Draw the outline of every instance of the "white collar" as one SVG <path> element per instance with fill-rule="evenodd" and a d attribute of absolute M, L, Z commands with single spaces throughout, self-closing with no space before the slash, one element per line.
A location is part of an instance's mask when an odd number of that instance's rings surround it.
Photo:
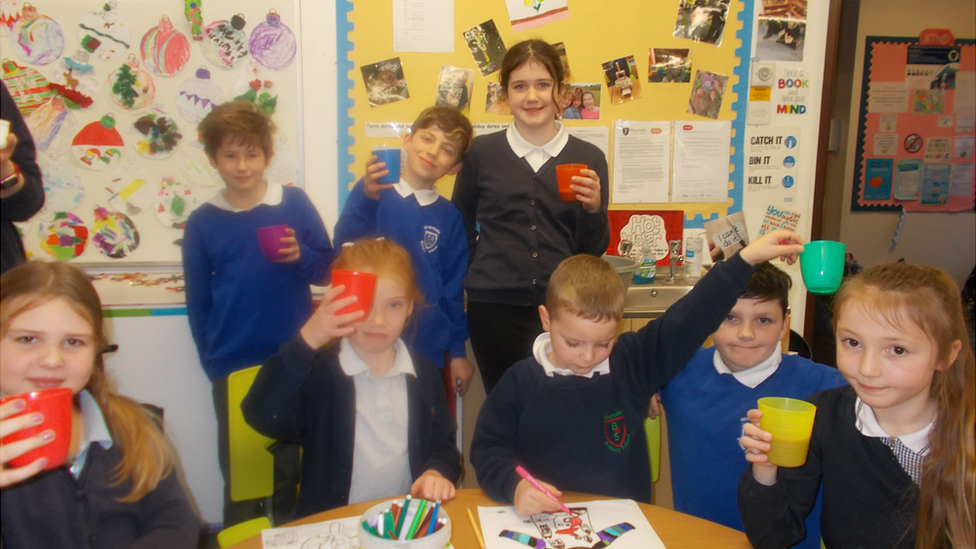
<path fill-rule="evenodd" d="M 271 206 L 276 206 L 280 204 L 282 200 L 283 192 L 282 185 L 275 183 L 267 183 L 267 188 L 264 197 L 254 207 L 263 204 Z M 234 207 L 226 200 L 225 196 L 226 188 L 218 192 L 208 202 L 212 205 L 220 209 L 237 213 L 249 210 Z"/>
<path fill-rule="evenodd" d="M 79 453 L 82 447 L 87 448 L 91 443 L 96 442 L 106 449 L 110 448 L 113 443 L 111 435 L 104 418 L 102 411 L 92 395 L 86 390 L 82 390 L 79 394 L 79 402 L 85 423 L 84 436 L 79 445 Z"/>
<path fill-rule="evenodd" d="M 596 373 L 607 376 L 610 372 L 609 361 L 609 357 L 593 368 L 587 374 L 578 374 L 569 369 L 555 367 L 547 356 L 552 352 L 551 335 L 549 332 L 544 332 L 537 337 L 533 345 L 533 356 L 542 367 L 548 377 L 553 377 L 557 374 L 565 376 L 576 376 L 590 378 Z"/>
<path fill-rule="evenodd" d="M 364 372 L 371 376 L 368 366 L 356 353 L 352 345 L 348 343 L 348 338 L 343 338 L 338 356 L 341 368 L 346 375 L 351 377 Z M 398 339 L 394 345 L 395 354 L 394 365 L 383 377 L 393 377 L 402 373 L 417 376 L 412 359 L 409 352 L 401 339 Z"/>
<path fill-rule="evenodd" d="M 402 198 L 409 198 L 412 194 L 421 206 L 427 206 L 433 204 L 437 200 L 439 195 L 436 189 L 415 189 L 405 180 L 401 179 L 393 187 Z"/>
<path fill-rule="evenodd" d="M 552 140 L 541 146 L 537 146 L 530 143 L 520 134 L 516 127 L 514 119 L 508 127 L 506 132 L 507 140 L 510 146 L 519 158 L 522 158 L 535 150 L 540 149 L 550 157 L 556 157 L 562 150 L 568 141 L 569 136 L 561 121 L 555 121 L 558 131 Z"/>
<path fill-rule="evenodd" d="M 766 359 L 760 363 L 752 367 L 736 372 L 732 372 L 725 363 L 721 355 L 716 347 L 713 357 L 713 363 L 716 370 L 719 374 L 731 374 L 740 383 L 753 389 L 763 382 L 776 372 L 782 360 L 781 345 L 778 343 L 773 353 Z"/>
<path fill-rule="evenodd" d="M 863 436 L 874 438 L 895 438 L 886 433 L 877 420 L 873 409 L 858 397 L 855 402 L 856 428 Z M 934 420 L 917 431 L 897 437 L 902 444 L 917 454 L 924 455 L 928 449 L 928 435 L 934 424 Z"/>

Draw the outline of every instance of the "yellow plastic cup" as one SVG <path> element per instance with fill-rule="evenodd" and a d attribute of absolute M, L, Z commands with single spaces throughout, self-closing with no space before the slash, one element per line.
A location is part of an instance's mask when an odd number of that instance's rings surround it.
<path fill-rule="evenodd" d="M 782 467 L 798 467 L 803 465 L 806 461 L 816 413 L 816 406 L 803 400 L 779 397 L 766 397 L 758 400 L 758 408 L 762 413 L 760 428 L 772 434 L 771 448 L 767 455 L 770 463 Z"/>

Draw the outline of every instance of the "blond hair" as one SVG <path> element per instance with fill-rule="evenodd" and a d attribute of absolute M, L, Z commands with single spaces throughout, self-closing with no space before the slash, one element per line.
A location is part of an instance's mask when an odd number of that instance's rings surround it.
<path fill-rule="evenodd" d="M 445 105 L 440 105 L 427 108 L 421 112 L 411 127 L 411 133 L 415 135 L 417 131 L 436 125 L 449 139 L 456 142 L 458 149 L 456 161 L 460 162 L 472 144 L 474 137 L 474 130 L 468 118 L 455 108 Z"/>
<path fill-rule="evenodd" d="M 106 375 L 102 355 L 108 344 L 102 320 L 102 311 L 99 298 L 84 272 L 74 266 L 61 262 L 29 262 L 4 273 L 0 280 L 0 338 L 5 337 L 13 317 L 58 298 L 64 299 L 76 313 L 91 324 L 96 354 L 90 377 L 85 387 L 98 403 L 114 441 L 121 449 L 122 459 L 115 469 L 113 482 L 116 486 L 128 480 L 132 483 L 131 492 L 118 500 L 127 503 L 139 501 L 173 471 L 176 460 L 175 450 L 153 421 L 148 413 L 139 403 L 112 390 Z"/>
<path fill-rule="evenodd" d="M 238 100 L 223 103 L 212 110 L 198 125 L 197 130 L 204 144 L 205 152 L 212 158 L 216 156 L 217 150 L 228 136 L 232 137 L 234 143 L 250 147 L 260 147 L 268 159 L 274 154 L 273 137 L 276 128 L 274 123 L 269 116 L 262 114 L 257 106 L 252 101 Z"/>
<path fill-rule="evenodd" d="M 973 514 L 976 509 L 976 395 L 976 366 L 970 345 L 958 287 L 945 272 L 937 268 L 912 266 L 904 263 L 892 263 L 871 268 L 845 283 L 835 298 L 835 332 L 838 317 L 849 307 L 856 307 L 885 324 L 920 331 L 936 345 L 939 368 L 933 375 L 930 393 L 937 409 L 934 425 L 929 434 L 929 454 L 922 468 L 919 506 L 916 519 L 916 549 L 932 549 L 945 547 L 950 543 L 956 548 L 976 546 L 976 531 Z M 950 362 L 952 354 L 958 347 L 958 355 Z"/>
<path fill-rule="evenodd" d="M 566 258 L 559 264 L 550 277 L 546 296 L 546 307 L 553 318 L 560 312 L 566 312 L 585 319 L 600 322 L 607 320 L 619 321 L 623 317 L 624 291 L 620 277 L 608 262 L 591 255 L 582 254 Z"/>

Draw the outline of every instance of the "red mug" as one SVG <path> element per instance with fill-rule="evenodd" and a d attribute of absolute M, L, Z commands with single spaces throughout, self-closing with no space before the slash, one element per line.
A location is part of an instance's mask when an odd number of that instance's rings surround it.
<path fill-rule="evenodd" d="M 54 431 L 55 436 L 52 441 L 10 460 L 7 464 L 15 468 L 23 467 L 42 457 L 47 458 L 48 462 L 44 470 L 49 470 L 61 466 L 66 460 L 72 436 L 72 421 L 73 397 L 71 388 L 53 388 L 0 398 L 0 405 L 16 399 L 23 399 L 26 405 L 22 412 L 11 417 L 39 412 L 44 415 L 43 423 L 20 430 L 5 437 L 1 441 L 5 445 L 31 437 L 50 429 Z"/>
<path fill-rule="evenodd" d="M 364 315 L 357 320 L 364 321 L 369 315 L 375 291 L 377 276 L 372 273 L 358 271 L 332 270 L 331 282 L 333 287 L 341 285 L 345 287 L 344 291 L 334 299 L 339 300 L 354 294 L 357 298 L 356 302 L 337 311 L 336 315 L 348 314 L 360 310 L 364 311 Z"/>

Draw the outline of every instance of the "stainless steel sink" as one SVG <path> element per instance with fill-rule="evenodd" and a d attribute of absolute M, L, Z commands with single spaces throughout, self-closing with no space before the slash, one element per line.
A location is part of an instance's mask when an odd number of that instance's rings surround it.
<path fill-rule="evenodd" d="M 689 292 L 693 287 L 690 281 L 676 277 L 675 284 L 661 283 L 646 285 L 632 285 L 628 288 L 624 305 L 624 318 L 656 318 L 660 316 L 674 303 Z"/>

